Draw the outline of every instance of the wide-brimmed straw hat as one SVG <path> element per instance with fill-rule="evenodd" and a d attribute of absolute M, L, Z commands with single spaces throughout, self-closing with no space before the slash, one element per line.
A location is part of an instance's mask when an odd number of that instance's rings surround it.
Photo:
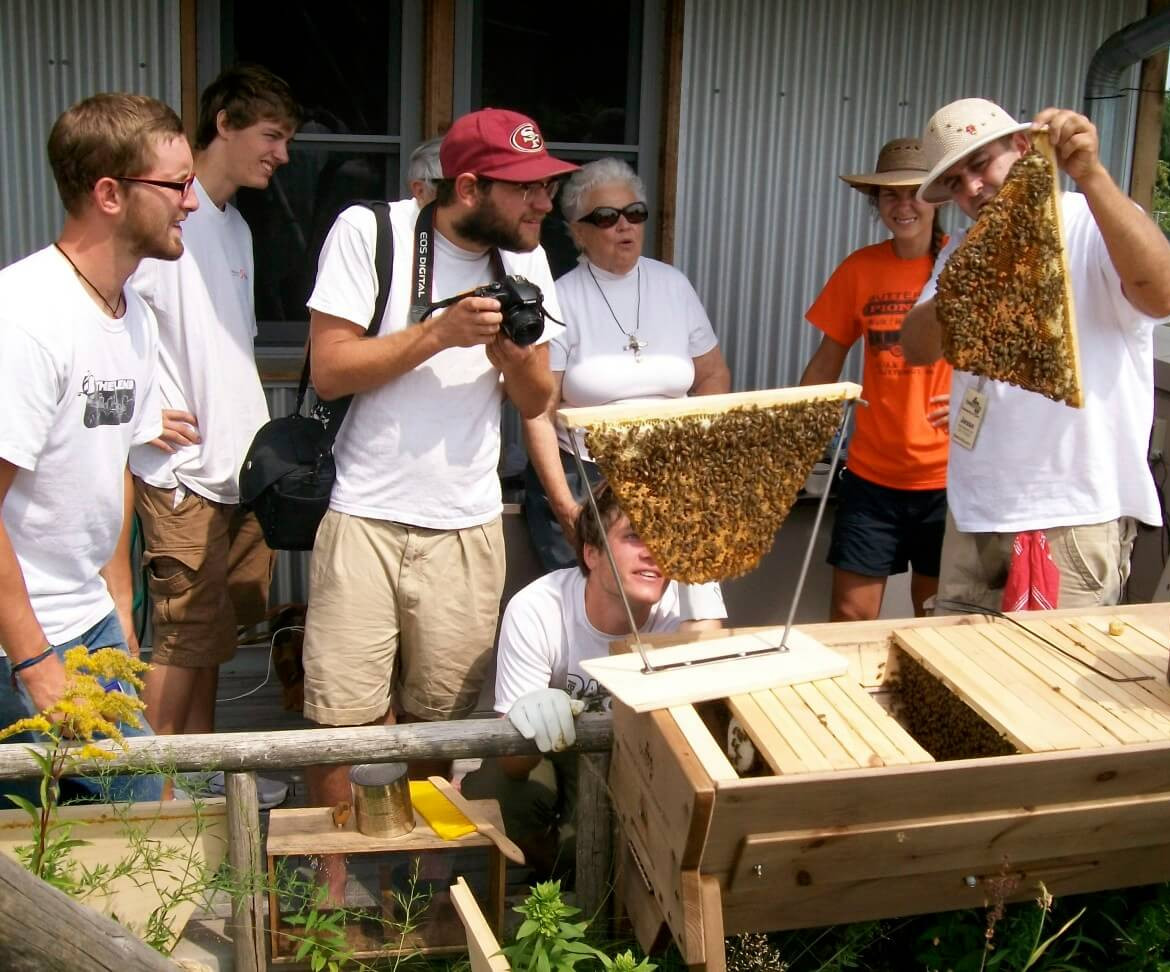
<path fill-rule="evenodd" d="M 928 164 L 929 173 L 922 182 L 917 194 L 918 199 L 925 202 L 938 203 L 949 201 L 952 195 L 936 182 L 951 166 L 979 148 L 1001 137 L 1031 129 L 1031 122 L 1018 122 L 1000 106 L 986 99 L 970 98 L 953 102 L 938 110 L 931 118 L 922 137 L 922 143 Z"/>
<path fill-rule="evenodd" d="M 873 188 L 888 187 L 911 187 L 920 185 L 929 169 L 919 138 L 906 137 L 889 141 L 880 150 L 874 172 L 839 176 L 842 180 L 859 191 L 866 192 Z"/>

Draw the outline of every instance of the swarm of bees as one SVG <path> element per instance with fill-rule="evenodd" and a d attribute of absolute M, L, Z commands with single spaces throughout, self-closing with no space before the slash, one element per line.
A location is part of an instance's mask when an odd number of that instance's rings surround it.
<path fill-rule="evenodd" d="M 738 407 L 716 413 L 598 423 L 586 429 L 586 443 L 634 528 L 667 576 L 686 583 L 702 583 L 737 576 L 753 569 L 771 547 L 775 533 L 790 510 L 814 463 L 820 458 L 842 419 L 843 400 L 800 400 L 762 407 Z"/>
<path fill-rule="evenodd" d="M 899 650 L 897 674 L 889 680 L 889 687 L 898 693 L 900 701 L 898 713 L 900 721 L 911 735 L 938 761 L 1006 755 L 1016 752 L 1009 742 L 908 654 Z"/>
<path fill-rule="evenodd" d="M 978 219 L 938 277 L 937 312 L 941 328 L 944 357 L 956 368 L 1019 386 L 1076 407 L 1083 405 L 1073 309 L 1061 229 L 1056 165 L 1046 137 L 1036 135 L 1037 149 L 1017 160 L 995 198 L 984 206 Z"/>

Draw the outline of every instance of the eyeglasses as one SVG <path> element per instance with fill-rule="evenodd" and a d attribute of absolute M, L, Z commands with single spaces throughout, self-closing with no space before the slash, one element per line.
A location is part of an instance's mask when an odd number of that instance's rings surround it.
<path fill-rule="evenodd" d="M 589 223 L 600 228 L 609 228 L 615 226 L 623 215 L 630 224 L 636 225 L 645 222 L 648 218 L 648 208 L 645 202 L 634 202 L 621 209 L 605 206 L 598 207 L 576 221 Z"/>
<path fill-rule="evenodd" d="M 196 177 L 194 173 L 184 181 L 171 181 L 132 177 L 115 177 L 116 181 L 145 184 L 174 190 L 180 193 L 180 198 L 185 197 L 192 187 Z"/>
<path fill-rule="evenodd" d="M 536 191 L 543 190 L 550 202 L 554 200 L 559 191 L 561 184 L 561 179 L 551 179 L 541 182 L 513 182 L 476 176 L 477 182 L 487 188 L 492 184 L 498 182 L 510 187 L 520 192 L 522 196 L 522 200 L 527 203 L 531 194 Z"/>

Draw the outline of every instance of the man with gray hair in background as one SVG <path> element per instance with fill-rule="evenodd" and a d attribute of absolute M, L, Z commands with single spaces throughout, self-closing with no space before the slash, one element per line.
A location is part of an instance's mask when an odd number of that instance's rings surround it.
<path fill-rule="evenodd" d="M 410 155 L 408 167 L 408 179 L 412 196 L 421 208 L 434 200 L 437 192 L 436 183 L 442 176 L 439 154 L 442 136 L 436 136 L 419 144 Z"/>

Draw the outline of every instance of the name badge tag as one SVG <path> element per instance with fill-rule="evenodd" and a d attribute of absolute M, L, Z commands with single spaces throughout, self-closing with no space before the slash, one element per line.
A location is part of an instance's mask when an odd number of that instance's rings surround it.
<path fill-rule="evenodd" d="M 973 449 L 979 431 L 986 413 L 988 399 L 987 395 L 975 388 L 970 388 L 965 394 L 952 431 L 952 441 L 966 449 Z"/>

